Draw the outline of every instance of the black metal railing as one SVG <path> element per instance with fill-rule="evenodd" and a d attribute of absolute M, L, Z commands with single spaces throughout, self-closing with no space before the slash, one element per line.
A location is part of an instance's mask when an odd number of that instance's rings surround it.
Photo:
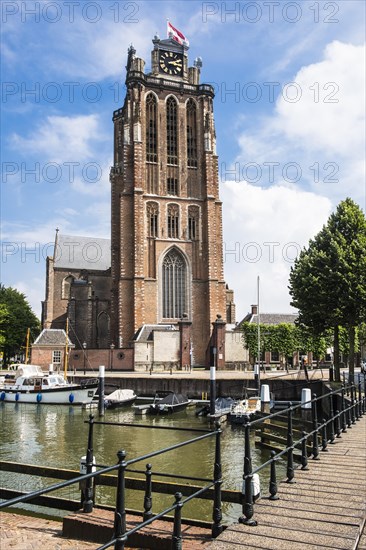
<path fill-rule="evenodd" d="M 337 437 L 338 438 L 355 424 L 366 412 L 366 393 L 365 388 L 366 372 L 363 376 L 363 396 L 362 389 L 361 375 L 359 375 L 357 386 L 353 384 L 342 385 L 340 389 L 331 391 L 319 397 L 313 394 L 311 400 L 294 406 L 290 403 L 289 409 L 279 411 L 255 420 L 244 425 L 244 459 L 243 480 L 242 513 L 238 522 L 248 525 L 258 525 L 254 517 L 253 476 L 269 466 L 270 470 L 269 493 L 269 500 L 275 500 L 279 498 L 277 494 L 278 489 L 276 475 L 276 463 L 282 458 L 287 460 L 286 477 L 286 483 L 293 483 L 295 475 L 294 460 L 294 449 L 301 448 L 300 458 L 301 470 L 308 470 L 308 457 L 312 456 L 312 460 L 320 460 L 320 452 L 327 452 L 328 443 L 332 445 Z M 279 452 L 272 450 L 270 454 L 270 459 L 253 470 L 251 458 L 251 429 L 261 424 L 287 413 L 287 439 L 285 448 Z M 294 442 L 293 429 L 293 422 L 294 412 L 307 404 L 311 406 L 311 413 L 312 431 L 308 432 L 302 431 L 302 437 Z M 328 400 L 329 414 L 327 419 L 323 418 L 321 422 L 318 421 L 318 404 Z M 339 408 L 334 411 L 334 396 L 338 396 Z M 319 438 L 321 438 L 321 451 L 319 451 Z M 311 441 L 311 453 L 307 452 Z"/>
<path fill-rule="evenodd" d="M 5 501 L 0 503 L 0 509 L 21 503 L 29 502 L 38 497 L 75 484 L 79 484 L 84 487 L 82 501 L 83 512 L 89 513 L 93 511 L 94 481 L 101 475 L 117 471 L 117 478 L 116 501 L 114 517 L 114 533 L 112 538 L 97 550 L 103 550 L 114 546 L 114 550 L 123 550 L 129 537 L 138 531 L 174 511 L 174 517 L 172 539 L 172 550 L 182 550 L 182 531 L 181 526 L 183 506 L 192 499 L 201 497 L 213 488 L 212 537 L 216 537 L 223 531 L 221 503 L 222 470 L 221 463 L 221 431 L 219 423 L 215 423 L 215 430 L 205 430 L 169 427 L 161 427 L 165 429 L 171 429 L 175 431 L 199 432 L 202 434 L 193 438 L 130 460 L 126 460 L 126 453 L 123 449 L 117 452 L 118 463 L 114 465 L 101 467 L 96 472 L 92 470 L 98 467 L 93 461 L 93 432 L 95 424 L 107 424 L 131 426 L 131 424 L 123 424 L 108 422 L 94 422 L 94 418 L 91 414 L 89 418 L 88 445 L 86 459 L 86 469 L 87 473 L 66 481 L 49 486 Z M 182 495 L 179 491 L 175 493 L 174 502 L 171 506 L 156 514 L 152 512 L 152 466 L 150 462 L 146 465 L 145 478 L 145 488 L 143 504 L 143 521 L 133 528 L 127 531 L 126 515 L 127 515 L 125 498 L 126 494 L 125 479 L 126 471 L 137 472 L 127 467 L 143 460 L 147 460 L 162 454 L 215 436 L 215 453 L 213 473 L 213 479 L 195 478 L 173 474 L 156 474 L 179 479 L 200 481 L 207 483 L 183 500 Z M 133 427 L 148 427 L 152 427 L 138 424 Z"/>

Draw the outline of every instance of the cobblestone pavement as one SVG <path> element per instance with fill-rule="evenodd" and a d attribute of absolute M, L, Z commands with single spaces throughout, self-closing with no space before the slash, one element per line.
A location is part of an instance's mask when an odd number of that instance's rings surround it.
<path fill-rule="evenodd" d="M 75 540 L 65 539 L 62 536 L 62 522 L 20 514 L 2 512 L 0 515 L 0 550 L 7 550 L 94 550 L 99 546 L 94 543 L 88 543 Z"/>

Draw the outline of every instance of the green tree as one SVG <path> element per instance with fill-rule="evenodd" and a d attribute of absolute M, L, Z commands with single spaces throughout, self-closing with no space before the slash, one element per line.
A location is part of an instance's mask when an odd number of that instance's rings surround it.
<path fill-rule="evenodd" d="M 260 324 L 260 349 L 261 353 L 265 351 L 278 351 L 283 362 L 287 365 L 287 361 L 288 357 L 299 351 L 303 353 L 313 352 L 314 356 L 318 360 L 324 356 L 329 343 L 329 335 L 328 339 L 323 335 L 319 336 L 314 334 L 308 327 L 301 325 L 295 325 L 288 323 L 280 323 L 276 325 L 268 325 Z M 246 322 L 242 324 L 243 335 L 245 346 L 249 351 L 252 358 L 257 357 L 258 353 L 258 340 L 257 325 Z"/>
<path fill-rule="evenodd" d="M 0 304 L 0 348 L 1 350 L 5 342 L 5 336 L 4 334 L 5 330 L 5 326 L 7 322 L 9 315 L 8 309 L 5 304 Z"/>
<path fill-rule="evenodd" d="M 40 322 L 32 310 L 24 294 L 10 287 L 0 286 L 0 307 L 4 316 L 1 324 L 2 342 L 0 339 L 0 347 L 4 354 L 4 365 L 8 364 L 11 357 L 23 351 L 27 330 L 29 327 L 33 337 L 38 336 L 40 329 Z"/>
<path fill-rule="evenodd" d="M 300 322 L 310 327 L 315 335 L 320 336 L 329 328 L 333 331 L 335 379 L 340 381 L 339 346 L 339 326 L 347 327 L 349 334 L 349 360 L 350 376 L 352 379 L 354 368 L 355 328 L 365 316 L 366 312 L 366 219 L 361 209 L 349 198 L 340 203 L 335 211 L 330 217 L 327 223 L 309 244 L 308 248 L 301 251 L 291 270 L 289 289 L 293 299 L 291 305 L 298 309 Z"/>

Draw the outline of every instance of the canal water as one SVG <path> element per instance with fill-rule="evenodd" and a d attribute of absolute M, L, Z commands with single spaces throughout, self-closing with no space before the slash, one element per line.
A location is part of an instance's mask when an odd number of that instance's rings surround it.
<path fill-rule="evenodd" d="M 80 457 L 86 454 L 89 410 L 77 407 L 0 403 L 1 423 L 1 436 L 0 459 L 35 465 L 79 470 Z M 121 449 L 126 451 L 128 460 L 193 438 L 198 435 L 191 431 L 183 431 L 152 429 L 161 426 L 208 429 L 208 419 L 195 416 L 195 406 L 185 411 L 168 416 L 136 416 L 132 409 L 107 410 L 103 420 L 123 423 L 146 424 L 152 428 L 94 425 L 94 453 L 97 465 L 111 465 L 117 462 L 116 452 Z M 174 474 L 205 478 L 212 478 L 214 461 L 215 441 L 212 437 L 150 459 L 153 471 L 172 474 L 171 478 L 155 478 L 161 481 L 174 481 Z M 225 422 L 221 439 L 222 453 L 223 489 L 241 490 L 242 484 L 244 445 L 244 430 L 241 426 L 232 427 Z M 31 476 L 1 472 L 1 486 L 26 492 L 50 485 L 54 481 L 47 478 L 35 478 Z M 207 501 L 194 499 L 183 508 L 184 517 L 208 520 L 212 519 L 212 504 Z M 115 489 L 97 486 L 96 503 L 115 505 Z M 143 510 L 143 492 L 127 490 L 126 508 Z M 241 513 L 241 507 L 235 504 L 223 503 L 223 517 L 225 522 L 236 521 Z M 153 494 L 153 512 L 157 513 L 174 502 L 172 496 Z M 269 458 L 266 452 L 255 448 L 253 440 L 252 451 L 253 469 Z M 80 499 L 80 491 L 74 486 L 52 494 L 65 498 Z M 261 476 L 261 494 L 268 494 L 268 472 L 267 467 Z M 45 512 L 45 508 L 28 505 L 21 506 L 28 510 Z M 132 465 L 135 470 L 144 470 L 148 460 Z M 277 473 L 280 480 L 284 475 L 284 467 L 280 465 Z M 142 477 L 142 474 L 126 474 L 132 477 Z M 62 515 L 61 511 L 52 511 L 52 515 Z M 97 422 L 99 413 L 92 411 Z"/>

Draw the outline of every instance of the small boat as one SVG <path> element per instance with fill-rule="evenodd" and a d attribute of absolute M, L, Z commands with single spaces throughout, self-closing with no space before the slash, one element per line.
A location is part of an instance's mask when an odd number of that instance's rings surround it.
<path fill-rule="evenodd" d="M 231 411 L 232 407 L 235 403 L 234 399 L 230 397 L 218 397 L 215 401 L 215 414 L 211 416 L 218 417 L 223 416 L 227 414 Z M 210 416 L 210 404 L 206 404 L 204 407 L 197 411 L 196 416 Z"/>
<path fill-rule="evenodd" d="M 134 390 L 126 389 L 118 389 L 113 392 L 104 398 L 105 407 L 112 409 L 129 405 L 133 404 L 137 397 Z"/>
<path fill-rule="evenodd" d="M 254 416 L 260 412 L 261 406 L 261 398 L 258 396 L 254 396 L 241 400 L 232 406 L 231 410 L 227 416 L 228 420 L 233 424 L 243 424 L 253 419 Z"/>
<path fill-rule="evenodd" d="M 169 392 L 166 396 L 161 399 L 159 398 L 159 394 L 156 394 L 154 401 L 150 406 L 148 412 L 155 415 L 162 414 L 167 414 L 184 410 L 188 405 L 190 401 L 186 396 L 181 394 L 177 394 L 173 392 Z"/>
<path fill-rule="evenodd" d="M 6 402 L 23 403 L 80 405 L 89 404 L 92 400 L 98 388 L 98 379 L 89 380 L 78 384 L 68 382 L 64 377 L 59 374 L 51 372 L 50 373 L 44 372 L 40 366 L 27 364 L 17 364 L 15 373 L 6 375 L 0 382 L 0 401 Z"/>

